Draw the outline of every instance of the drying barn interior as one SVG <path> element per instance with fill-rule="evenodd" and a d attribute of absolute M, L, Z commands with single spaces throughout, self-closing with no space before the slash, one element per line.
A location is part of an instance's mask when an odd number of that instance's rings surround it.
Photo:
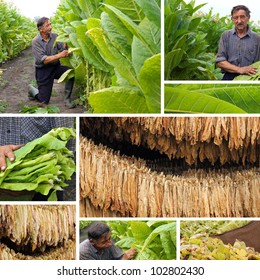
<path fill-rule="evenodd" d="M 260 117 L 225 117 L 81 117 L 80 122 L 80 217 L 116 216 L 121 217 L 256 217 L 260 215 L 259 165 L 260 159 Z"/>
<path fill-rule="evenodd" d="M 76 217 L 76 210 L 74 205 L 0 205 L 0 260 L 76 260 L 76 235 L 75 231 Z"/>

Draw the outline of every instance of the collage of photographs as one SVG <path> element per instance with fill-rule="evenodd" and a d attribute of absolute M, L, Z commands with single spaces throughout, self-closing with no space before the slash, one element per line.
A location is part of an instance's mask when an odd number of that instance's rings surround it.
<path fill-rule="evenodd" d="M 54 8 L 50 11 L 38 5 L 40 1 L 22 1 L 27 10 L 33 11 L 32 15 L 25 14 L 17 1 L 0 0 L 0 260 L 128 260 L 219 260 L 260 260 L 260 21 L 260 11 L 254 0 L 240 1 L 226 0 L 225 5 L 211 0 L 95 0 L 91 1 L 71 0 L 45 1 L 44 6 Z M 38 8 L 33 12 L 34 3 Z"/>

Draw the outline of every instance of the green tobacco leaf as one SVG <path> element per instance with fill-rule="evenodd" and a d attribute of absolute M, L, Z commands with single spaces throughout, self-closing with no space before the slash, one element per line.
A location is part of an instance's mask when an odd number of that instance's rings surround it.
<path fill-rule="evenodd" d="M 94 111 L 94 113 L 149 113 L 144 96 L 142 94 L 138 88 L 132 87 L 112 87 L 97 91 L 90 94 L 88 99 L 90 104 Z"/>
<path fill-rule="evenodd" d="M 247 112 L 234 105 L 228 102 L 224 101 L 212 96 L 202 93 L 194 92 L 178 88 L 179 87 L 173 88 L 165 85 L 165 112 L 168 113 L 178 112 L 179 113 L 245 113 Z"/>
<path fill-rule="evenodd" d="M 125 238 L 117 242 L 116 241 L 116 245 L 120 247 L 120 248 L 127 249 L 128 249 L 134 246 L 132 245 L 135 244 L 136 241 L 135 238 L 131 237 L 127 237 L 129 238 Z"/>
<path fill-rule="evenodd" d="M 135 259 L 136 260 L 157 260 L 161 258 L 152 250 L 148 248 L 145 249 L 145 250 L 138 253 Z"/>
<path fill-rule="evenodd" d="M 149 45 L 149 41 L 148 43 L 145 37 L 145 34 L 141 28 L 136 24 L 127 16 L 119 10 L 114 7 L 109 5 L 105 5 L 106 9 L 106 10 L 109 14 L 113 13 L 112 14 L 117 17 L 118 21 L 120 21 L 130 33 L 137 37 L 140 41 L 142 41 L 145 46 L 152 52 L 150 53 L 157 53 L 157 46 L 155 49 L 153 45 Z"/>
<path fill-rule="evenodd" d="M 147 18 L 155 24 L 159 29 L 161 25 L 161 11 L 159 6 L 155 0 L 136 0 L 137 3 L 142 9 Z"/>
<path fill-rule="evenodd" d="M 111 18 L 108 14 L 104 12 L 101 15 L 102 28 L 103 28 L 113 46 L 120 50 L 121 53 L 129 60 L 131 60 L 131 46 L 128 41 L 128 39 L 118 28 L 118 24 L 115 25 Z M 132 40 L 132 36 L 131 34 L 131 38 L 130 43 Z"/>
<path fill-rule="evenodd" d="M 119 10 L 125 14 L 135 22 L 137 23 L 141 21 L 142 20 L 144 16 L 141 9 L 138 5 L 136 5 L 135 1 L 131 0 L 106 0 L 105 3 L 112 6 L 116 7 Z"/>
<path fill-rule="evenodd" d="M 120 52 L 120 51 L 113 46 L 106 36 L 103 30 L 98 28 L 95 28 L 90 30 L 86 33 L 92 38 L 93 42 L 97 47 L 104 60 L 115 68 L 119 72 L 121 76 L 127 80 L 131 85 L 139 85 L 138 81 L 136 77 L 135 72 L 130 61 L 125 58 Z"/>
<path fill-rule="evenodd" d="M 70 54 L 74 52 L 80 51 L 80 48 L 69 48 L 68 51 L 69 55 Z"/>
<path fill-rule="evenodd" d="M 171 74 L 173 69 L 177 67 L 180 63 L 182 59 L 184 52 L 182 49 L 175 49 L 170 52 L 166 54 L 165 59 L 165 79 L 168 80 L 171 78 Z"/>
<path fill-rule="evenodd" d="M 145 241 L 142 248 L 142 251 L 144 251 L 155 238 L 159 235 L 164 232 L 168 232 L 172 231 L 176 232 L 176 223 L 174 222 L 167 224 L 159 226 L 160 227 L 155 228 L 149 236 Z"/>
<path fill-rule="evenodd" d="M 180 89 L 184 89 L 194 93 L 199 93 L 207 95 L 218 99 L 224 101 L 241 109 L 248 113 L 260 113 L 260 99 L 259 90 L 260 86 L 256 84 L 252 85 L 248 84 L 201 84 L 184 84 L 177 87 Z"/>
<path fill-rule="evenodd" d="M 71 78 L 74 77 L 75 73 L 74 75 L 74 70 L 72 69 L 70 69 L 65 72 L 63 74 L 58 80 L 58 83 L 61 83 L 67 81 Z"/>
<path fill-rule="evenodd" d="M 176 240 L 174 244 L 172 241 L 170 232 L 162 232 L 160 235 L 160 237 L 163 249 L 164 249 L 164 253 L 165 253 L 168 260 L 172 259 L 176 259 Z M 176 238 L 176 231 L 175 233 L 175 240 Z"/>
<path fill-rule="evenodd" d="M 145 45 L 144 42 L 139 39 L 135 36 L 134 35 L 132 46 L 132 60 L 133 66 L 138 76 L 139 73 L 141 68 L 146 60 L 152 56 L 158 53 L 160 53 L 160 36 L 161 38 L 160 29 L 159 29 L 151 22 L 146 18 L 140 23 L 139 28 L 143 30 L 142 31 L 144 35 L 146 41 Z M 153 49 L 157 51 L 153 53 L 152 54 L 151 50 L 146 44 L 153 46 Z"/>
<path fill-rule="evenodd" d="M 158 54 L 146 60 L 142 68 L 141 69 L 139 77 L 139 81 L 143 92 L 145 96 L 146 102 L 150 112 L 153 113 L 160 113 L 161 109 L 161 75 L 160 77 L 161 69 L 161 56 L 162 55 Z"/>
<path fill-rule="evenodd" d="M 79 82 L 83 83 L 86 75 L 86 65 L 82 62 L 74 69 L 75 73 L 75 77 L 76 81 L 81 81 Z"/>
<path fill-rule="evenodd" d="M 109 72 L 109 67 L 102 57 L 100 55 L 96 47 L 93 43 L 91 39 L 86 35 L 87 30 L 87 26 L 82 25 L 77 27 L 76 31 L 78 39 L 78 42 L 82 50 L 83 56 L 84 54 L 84 59 L 97 68 L 106 72 Z"/>
<path fill-rule="evenodd" d="M 144 242 L 145 239 L 150 235 L 152 230 L 151 229 L 146 223 L 147 222 L 137 221 L 131 221 L 131 228 L 133 235 L 134 238 L 138 241 Z"/>
<path fill-rule="evenodd" d="M 94 0 L 87 0 L 89 1 L 83 0 L 76 0 L 77 4 L 80 9 L 84 14 L 86 18 L 90 18 L 89 17 L 93 16 L 93 15 L 96 11 L 98 7 L 98 2 Z"/>
<path fill-rule="evenodd" d="M 88 18 L 87 21 L 87 29 L 89 30 L 93 28 L 101 28 L 101 20 L 97 18 Z"/>
<path fill-rule="evenodd" d="M 20 191 L 24 190 L 40 192 L 44 195 L 47 195 L 51 189 L 56 190 L 68 185 L 64 181 L 70 179 L 72 174 L 75 172 L 75 164 L 72 158 L 71 159 L 72 152 L 67 149 L 66 145 L 69 139 L 76 137 L 74 130 L 70 128 L 61 128 L 63 127 L 53 129 L 41 137 L 29 142 L 14 152 L 15 156 L 15 161 L 11 162 L 7 159 L 7 167 L 5 171 L 0 173 L 0 188 L 15 191 Z"/>

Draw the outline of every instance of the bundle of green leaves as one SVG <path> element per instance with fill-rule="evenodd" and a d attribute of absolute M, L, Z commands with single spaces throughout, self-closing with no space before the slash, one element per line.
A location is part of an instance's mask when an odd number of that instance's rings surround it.
<path fill-rule="evenodd" d="M 11 162 L 7 159 L 7 167 L 5 171 L 0 174 L 0 189 L 16 192 L 27 191 L 33 193 L 37 192 L 43 195 L 49 195 L 48 200 L 57 200 L 56 192 L 62 189 L 68 185 L 66 181 L 71 179 L 72 174 L 75 172 L 76 168 L 73 158 L 73 152 L 66 147 L 68 141 L 76 137 L 75 131 L 71 128 L 65 128 L 61 127 L 53 129 L 41 137 L 29 142 L 18 150 L 14 152 L 15 154 L 15 161 Z"/>

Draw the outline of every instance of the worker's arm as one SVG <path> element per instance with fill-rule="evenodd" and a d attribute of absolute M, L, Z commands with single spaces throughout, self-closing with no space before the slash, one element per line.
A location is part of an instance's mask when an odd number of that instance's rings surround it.
<path fill-rule="evenodd" d="M 68 57 L 69 55 L 69 54 L 68 50 L 63 50 L 63 51 L 57 54 L 50 56 L 46 56 L 46 57 L 43 62 L 44 65 L 45 63 L 45 65 L 59 60 L 61 58 Z"/>
<path fill-rule="evenodd" d="M 247 66 L 241 67 L 234 65 L 227 61 L 222 61 L 217 63 L 217 66 L 223 70 L 230 73 L 236 73 L 242 75 L 253 75 L 257 73 L 257 68 L 252 66 Z"/>

